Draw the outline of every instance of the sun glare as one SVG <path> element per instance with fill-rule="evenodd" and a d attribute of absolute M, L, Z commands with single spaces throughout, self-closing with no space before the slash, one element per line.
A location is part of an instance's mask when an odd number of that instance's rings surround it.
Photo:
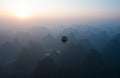
<path fill-rule="evenodd" d="M 29 5 L 24 3 L 14 3 L 10 5 L 9 8 L 11 13 L 15 16 L 19 18 L 27 18 L 31 16 L 32 12 L 32 6 Z"/>
<path fill-rule="evenodd" d="M 15 8 L 17 9 L 13 9 L 12 11 L 14 15 L 20 18 L 26 18 L 30 16 L 30 11 L 28 9 L 20 8 Z"/>

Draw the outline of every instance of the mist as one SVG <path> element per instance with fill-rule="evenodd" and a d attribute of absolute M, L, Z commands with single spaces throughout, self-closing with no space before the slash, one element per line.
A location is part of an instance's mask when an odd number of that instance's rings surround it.
<path fill-rule="evenodd" d="M 101 78 L 105 77 L 114 78 L 114 77 L 119 78 L 119 74 L 117 74 L 120 70 L 119 66 L 120 64 L 119 59 L 120 53 L 119 45 L 120 47 L 120 30 L 120 22 L 119 24 L 120 19 L 110 18 L 112 19 L 81 19 L 67 19 L 63 18 L 59 19 L 42 19 L 38 18 L 26 20 L 20 20 L 4 18 L 0 20 L 0 77 L 3 78 L 40 78 L 67 78 L 71 77 L 73 78 L 77 77 L 88 78 Z M 64 43 L 63 44 L 64 38 L 62 41 L 63 35 L 66 39 Z"/>
<path fill-rule="evenodd" d="M 0 0 L 0 78 L 120 78 L 120 34 L 120 0 Z"/>

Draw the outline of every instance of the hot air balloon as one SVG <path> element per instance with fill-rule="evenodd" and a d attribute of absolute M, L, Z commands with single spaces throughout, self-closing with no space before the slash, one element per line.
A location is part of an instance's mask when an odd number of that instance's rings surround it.
<path fill-rule="evenodd" d="M 68 40 L 68 38 L 66 36 L 62 36 L 61 40 L 63 43 L 64 45 Z"/>

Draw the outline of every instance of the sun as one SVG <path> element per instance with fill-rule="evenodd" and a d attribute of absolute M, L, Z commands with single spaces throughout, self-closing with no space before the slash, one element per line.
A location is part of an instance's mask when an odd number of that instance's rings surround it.
<path fill-rule="evenodd" d="M 31 14 L 29 10 L 24 8 L 15 8 L 17 9 L 13 9 L 12 12 L 16 17 L 23 18 L 28 18 Z"/>
<path fill-rule="evenodd" d="M 32 6 L 29 5 L 25 3 L 26 4 L 22 3 L 18 2 L 20 3 L 15 3 L 10 5 L 12 6 L 9 6 L 9 9 L 11 13 L 15 16 L 19 18 L 23 18 L 21 19 L 27 18 L 31 16 L 32 12 L 33 11 Z"/>

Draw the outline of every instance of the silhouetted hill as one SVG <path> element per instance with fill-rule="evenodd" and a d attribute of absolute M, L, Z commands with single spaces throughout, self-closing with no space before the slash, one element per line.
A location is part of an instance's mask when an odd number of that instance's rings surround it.
<path fill-rule="evenodd" d="M 120 69 L 119 65 L 120 66 L 120 62 L 119 61 L 120 60 L 120 34 L 118 34 L 106 45 L 106 47 L 104 48 L 103 53 L 105 59 L 105 58 L 106 62 L 108 64 L 108 66 L 110 66 L 110 68 L 113 68 L 113 69 L 115 68 L 115 69 Z M 112 66 L 112 67 L 111 67 Z"/>
<path fill-rule="evenodd" d="M 12 70 L 11 71 L 13 72 L 13 76 L 11 77 L 20 78 L 22 78 L 20 77 L 24 78 L 28 77 L 33 70 L 34 72 L 34 70 L 36 67 L 38 62 L 44 57 L 45 53 L 45 51 L 44 51 L 39 43 L 35 43 L 31 42 L 30 43 L 28 48 L 23 48 L 21 53 L 16 57 L 16 61 L 12 64 Z"/>
<path fill-rule="evenodd" d="M 102 58 L 102 55 L 95 50 L 93 49 L 89 50 L 89 53 L 86 54 L 86 56 L 83 61 L 83 69 L 84 73 L 83 73 L 86 78 L 88 77 L 89 78 L 105 78 L 106 77 L 105 73 L 107 73 L 106 70 L 105 66 L 104 61 Z"/>
<path fill-rule="evenodd" d="M 3 65 L 1 66 L 6 66 L 12 63 L 13 62 L 14 62 L 16 56 L 20 53 L 21 45 L 17 42 L 14 41 L 13 43 L 9 42 L 7 42 L 0 46 L 0 63 L 1 61 L 0 66 Z M 3 61 L 3 59 L 4 59 L 4 60 Z"/>
<path fill-rule="evenodd" d="M 66 44 L 63 50 L 61 50 L 59 54 L 57 54 L 54 52 L 54 56 L 51 57 L 54 57 L 52 58 L 59 60 L 57 61 L 56 62 L 56 63 L 61 65 L 60 67 L 59 65 L 58 75 L 57 73 L 58 77 L 59 78 L 67 78 L 71 77 L 74 78 L 72 77 L 77 78 L 78 76 L 78 78 L 82 77 L 83 78 L 100 78 L 104 77 L 103 71 L 104 72 L 105 72 L 105 68 L 103 59 L 102 58 L 101 54 L 100 54 L 95 50 L 91 50 L 93 49 L 89 50 L 88 48 L 87 52 L 85 49 L 88 47 L 83 47 L 83 46 L 79 44 L 79 46 L 76 45 L 72 43 L 68 43 L 70 44 Z M 55 55 L 57 56 L 56 58 Z"/>
<path fill-rule="evenodd" d="M 30 39 L 35 42 L 40 42 L 40 40 L 47 36 L 48 34 L 49 36 L 49 32 L 46 27 L 42 27 L 36 26 L 38 27 L 33 27 L 29 33 L 31 38 Z"/>
<path fill-rule="evenodd" d="M 54 38 L 49 34 L 43 38 L 40 42 L 40 43 L 46 52 L 50 52 L 54 50 L 59 48 L 60 46 L 57 40 Z"/>
<path fill-rule="evenodd" d="M 119 62 L 120 58 L 120 34 L 117 35 L 108 43 L 104 49 L 103 48 L 102 54 L 104 58 L 105 63 L 107 67 L 107 71 L 109 72 L 109 77 L 111 78 L 115 78 L 113 77 L 119 78 L 120 76 L 119 74 L 120 70 L 120 60 Z"/>
<path fill-rule="evenodd" d="M 82 46 L 86 51 L 88 51 L 92 49 L 94 49 L 94 47 L 92 43 L 87 39 L 80 39 L 78 43 L 78 46 Z"/>
<path fill-rule="evenodd" d="M 41 60 L 36 69 L 33 75 L 33 78 L 56 78 L 55 75 L 56 77 L 57 66 L 55 62 L 54 63 L 54 59 L 53 59 L 49 56 L 47 56 L 47 57 L 42 60 Z"/>

